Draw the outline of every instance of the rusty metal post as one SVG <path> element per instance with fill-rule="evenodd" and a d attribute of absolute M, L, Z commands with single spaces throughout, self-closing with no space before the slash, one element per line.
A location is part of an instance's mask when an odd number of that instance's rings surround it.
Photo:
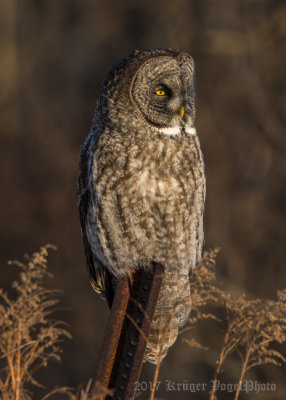
<path fill-rule="evenodd" d="M 130 282 L 128 277 L 122 278 L 118 281 L 117 287 L 111 309 L 108 319 L 104 338 L 101 349 L 95 381 L 96 381 L 97 387 L 102 393 L 102 399 L 104 399 L 104 389 L 108 388 L 110 378 L 121 332 L 130 295 Z"/>
<path fill-rule="evenodd" d="M 139 379 L 140 374 L 144 357 L 145 350 L 147 342 L 162 281 L 164 272 L 162 264 L 154 263 L 154 270 L 153 274 L 149 271 L 142 270 L 138 271 L 134 274 L 134 283 L 132 287 L 132 292 L 127 310 L 125 325 L 125 338 L 115 383 L 115 391 L 113 397 L 114 400 L 129 400 L 134 399 L 135 394 L 136 384 Z M 109 387 L 111 387 L 113 382 L 111 382 Z"/>
<path fill-rule="evenodd" d="M 109 389 L 114 389 L 113 400 L 129 400 L 134 398 L 136 385 L 141 371 L 147 341 L 164 273 L 164 269 L 161 264 L 155 263 L 153 265 L 154 269 L 153 273 L 149 270 L 140 270 L 135 272 L 130 278 L 123 278 L 119 280 L 108 321 L 99 361 L 96 377 L 97 386 L 101 393 L 101 399 L 112 398 L 105 393 Z"/>

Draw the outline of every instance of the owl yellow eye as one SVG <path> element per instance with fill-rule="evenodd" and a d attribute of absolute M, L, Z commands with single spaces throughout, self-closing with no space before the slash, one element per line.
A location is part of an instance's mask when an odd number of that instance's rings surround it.
<path fill-rule="evenodd" d="M 156 89 L 156 94 L 160 96 L 164 96 L 165 95 L 165 91 L 161 89 L 157 90 Z"/>

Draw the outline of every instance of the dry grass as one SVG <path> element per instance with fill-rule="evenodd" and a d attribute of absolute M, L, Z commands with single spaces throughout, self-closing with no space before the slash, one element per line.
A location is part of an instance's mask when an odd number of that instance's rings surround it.
<path fill-rule="evenodd" d="M 48 249 L 53 246 L 45 246 L 38 252 L 27 258 L 26 264 L 16 261 L 8 263 L 18 266 L 20 270 L 19 279 L 13 282 L 12 286 L 16 292 L 16 297 L 13 301 L 1 289 L 0 294 L 1 301 L 0 306 L 0 354 L 1 366 L 0 385 L 1 399 L 6 400 L 28 400 L 32 397 L 27 387 L 42 385 L 35 379 L 35 374 L 41 367 L 46 367 L 49 361 L 53 360 L 60 361 L 60 342 L 65 338 L 71 338 L 64 323 L 51 318 L 57 304 L 56 292 L 45 288 L 43 284 L 44 278 L 50 275 L 47 271 L 47 261 Z"/>
<path fill-rule="evenodd" d="M 60 362 L 61 347 L 60 345 L 63 340 L 71 337 L 64 322 L 53 319 L 53 314 L 59 301 L 57 297 L 58 291 L 45 289 L 44 283 L 45 277 L 51 277 L 47 270 L 47 262 L 48 250 L 55 247 L 48 245 L 41 248 L 39 252 L 35 253 L 30 257 L 26 256 L 26 262 L 13 261 L 8 263 L 17 266 L 20 270 L 19 278 L 11 284 L 17 295 L 12 300 L 8 295 L 0 289 L 0 400 L 32 400 L 32 386 L 43 387 L 35 377 L 37 372 L 40 368 L 47 367 L 49 362 L 53 360 Z M 76 395 L 68 387 L 56 388 L 45 395 L 42 400 L 52 399 L 56 395 L 62 394 L 71 400 L 94 400 L 99 398 L 101 391 L 96 385 L 93 389 L 91 379 L 85 388 L 77 391 Z"/>
<path fill-rule="evenodd" d="M 197 265 L 192 274 L 191 281 L 192 313 L 187 327 L 183 329 L 181 333 L 191 330 L 202 320 L 214 320 L 220 323 L 227 322 L 226 327 L 222 335 L 222 342 L 214 373 L 212 389 L 209 395 L 209 400 L 217 400 L 216 393 L 218 379 L 226 359 L 236 352 L 241 359 L 240 368 L 237 372 L 237 389 L 234 395 L 234 400 L 238 400 L 244 378 L 248 370 L 260 365 L 270 363 L 279 366 L 286 361 L 283 354 L 273 347 L 274 343 L 286 343 L 286 289 L 278 293 L 278 300 L 251 299 L 244 294 L 238 297 L 232 296 L 217 285 L 215 273 L 216 258 L 220 248 L 215 249 L 204 252 L 201 262 Z M 153 387 L 150 399 L 155 399 L 155 390 L 162 358 L 158 357 L 153 380 Z M 191 347 L 204 350 L 209 350 L 194 337 L 189 339 L 184 338 L 183 341 Z M 223 309 L 226 316 L 223 321 L 218 316 L 218 311 Z M 204 311 L 212 304 L 211 311 Z M 166 338 L 168 333 L 166 329 Z"/>
<path fill-rule="evenodd" d="M 274 343 L 286 343 L 286 289 L 278 293 L 278 300 L 251 299 L 244 294 L 238 297 L 233 297 L 228 293 L 217 286 L 215 275 L 215 260 L 219 249 L 204 252 L 201 263 L 195 268 L 191 281 L 193 309 L 187 330 L 193 328 L 200 320 L 207 319 L 220 320 L 216 314 L 216 309 L 208 313 L 203 311 L 208 304 L 216 305 L 225 310 L 227 325 L 224 331 L 222 343 L 214 372 L 213 384 L 209 399 L 212 400 L 216 399 L 216 392 L 218 377 L 222 371 L 222 367 L 226 359 L 235 351 L 241 359 L 241 365 L 237 380 L 238 386 L 234 396 L 234 400 L 238 399 L 244 377 L 247 371 L 259 365 L 270 363 L 279 366 L 286 360 L 283 354 L 273 347 Z M 184 340 L 189 346 L 207 350 L 207 348 L 194 338 Z"/>
<path fill-rule="evenodd" d="M 0 388 L 1 400 L 32 400 L 32 386 L 43 386 L 36 380 L 36 372 L 53 360 L 60 362 L 61 342 L 65 339 L 71 337 L 64 323 L 52 318 L 58 302 L 57 291 L 45 289 L 44 279 L 50 276 L 47 270 L 47 258 L 49 246 L 45 246 L 22 263 L 17 261 L 9 263 L 16 265 L 20 270 L 19 278 L 12 285 L 16 295 L 12 299 L 0 289 Z M 209 395 L 210 400 L 216 400 L 216 385 L 226 359 L 236 352 L 240 358 L 240 368 L 237 372 L 238 389 L 234 394 L 234 400 L 238 399 L 242 383 L 248 370 L 263 364 L 270 363 L 279 366 L 286 361 L 285 356 L 272 345 L 286 343 L 286 289 L 279 292 L 276 300 L 251 299 L 244 295 L 235 298 L 221 288 L 217 286 L 215 274 L 216 258 L 219 248 L 204 253 L 202 260 L 196 267 L 191 277 L 192 311 L 188 326 L 181 331 L 192 330 L 201 320 L 213 320 L 225 326 L 222 336 L 222 343 L 218 353 L 218 360 L 214 369 L 213 387 Z M 74 391 L 68 387 L 56 388 L 45 395 L 42 400 L 51 399 L 60 394 L 71 400 L 95 400 L 102 397 L 102 389 L 90 380 L 85 388 Z M 154 399 L 162 357 L 160 352 L 155 370 L 150 400 Z M 195 337 L 184 340 L 188 346 L 208 350 Z M 216 311 L 224 308 L 226 318 L 219 318 Z M 161 337 L 168 336 L 171 325 L 166 327 Z M 218 306 L 205 311 L 210 304 Z M 161 343 L 163 352 L 164 340 Z"/>
<path fill-rule="evenodd" d="M 224 334 L 223 344 L 220 353 L 220 357 L 215 372 L 215 379 L 216 381 L 225 360 L 234 350 L 239 354 L 241 361 L 241 368 L 238 383 L 238 390 L 236 391 L 234 399 L 237 400 L 239 395 L 243 380 L 247 371 L 259 365 L 270 363 L 280 366 L 286 359 L 282 354 L 271 346 L 275 343 L 286 343 L 286 290 L 278 293 L 278 301 L 272 300 L 250 299 L 243 295 L 237 298 L 233 298 L 230 296 L 225 296 L 225 305 L 227 313 L 227 328 Z M 210 400 L 215 399 L 215 384 L 211 393 Z"/>

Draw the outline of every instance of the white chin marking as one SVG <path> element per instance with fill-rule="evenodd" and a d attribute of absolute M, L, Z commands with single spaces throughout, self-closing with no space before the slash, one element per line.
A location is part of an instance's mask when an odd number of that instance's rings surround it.
<path fill-rule="evenodd" d="M 176 126 L 174 127 L 170 127 L 160 128 L 160 132 L 167 135 L 176 135 L 180 134 L 181 130 L 180 126 Z"/>
<path fill-rule="evenodd" d="M 172 127 L 160 128 L 159 131 L 164 134 L 172 136 L 173 135 L 177 135 L 181 133 L 182 128 L 179 126 L 176 126 Z M 193 127 L 189 126 L 185 126 L 184 130 L 187 134 L 192 135 L 196 135 L 196 129 Z"/>
<path fill-rule="evenodd" d="M 185 128 L 185 132 L 190 135 L 196 135 L 196 133 L 197 133 L 195 128 L 194 127 L 186 126 Z"/>

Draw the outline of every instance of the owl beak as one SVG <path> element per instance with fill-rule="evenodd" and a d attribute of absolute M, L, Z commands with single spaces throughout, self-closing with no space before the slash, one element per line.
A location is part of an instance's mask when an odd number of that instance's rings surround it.
<path fill-rule="evenodd" d="M 182 105 L 179 111 L 181 118 L 183 118 L 185 111 L 183 106 Z"/>

